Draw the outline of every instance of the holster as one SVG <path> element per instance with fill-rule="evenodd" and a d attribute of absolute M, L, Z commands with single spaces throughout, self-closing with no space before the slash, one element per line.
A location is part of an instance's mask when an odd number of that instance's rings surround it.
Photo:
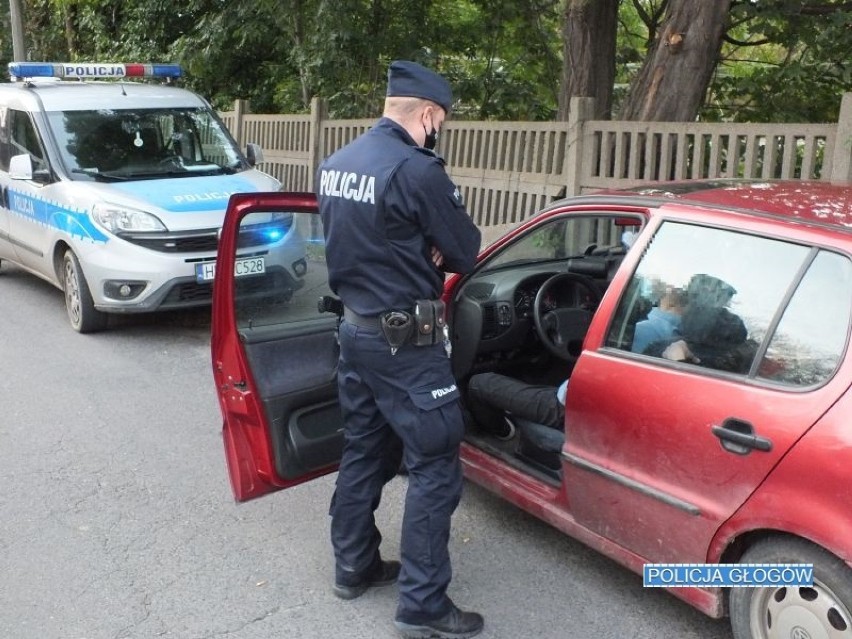
<path fill-rule="evenodd" d="M 380 319 L 380 327 L 393 353 L 408 341 L 414 330 L 414 325 L 411 314 L 403 311 L 391 311 L 383 314 Z"/>
<path fill-rule="evenodd" d="M 416 300 L 414 310 L 414 321 L 415 329 L 410 339 L 415 346 L 424 346 L 442 342 L 444 338 L 445 316 L 445 303 L 440 300 Z"/>

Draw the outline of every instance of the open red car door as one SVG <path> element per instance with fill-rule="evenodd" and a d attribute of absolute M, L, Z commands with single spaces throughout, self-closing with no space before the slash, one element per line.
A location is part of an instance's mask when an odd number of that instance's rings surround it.
<path fill-rule="evenodd" d="M 215 268 L 211 346 L 214 377 L 223 417 L 223 435 L 228 469 L 235 498 L 242 502 L 335 471 L 339 462 L 343 440 L 342 422 L 337 397 L 337 315 L 318 310 L 318 298 L 329 294 L 323 235 L 313 193 L 257 193 L 232 195 L 223 226 Z M 196 269 L 209 278 L 212 263 Z"/>

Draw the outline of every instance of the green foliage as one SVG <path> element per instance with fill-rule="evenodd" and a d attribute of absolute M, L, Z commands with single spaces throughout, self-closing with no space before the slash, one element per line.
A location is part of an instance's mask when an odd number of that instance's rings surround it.
<path fill-rule="evenodd" d="M 732 7 L 728 41 L 716 77 L 710 88 L 710 99 L 702 115 L 708 120 L 798 122 L 828 122 L 837 121 L 842 93 L 852 91 L 852 11 L 848 2 L 837 0 L 822 0 L 818 2 L 803 2 L 799 0 L 753 0 L 735 3 Z"/>
<path fill-rule="evenodd" d="M 454 80 L 460 104 L 455 116 L 482 119 L 550 120 L 556 112 L 561 68 L 558 17 L 559 2 L 547 1 L 480 0 L 470 3 L 469 19 L 447 28 L 449 50 L 445 55 L 448 75 Z"/>
<path fill-rule="evenodd" d="M 387 64 L 395 58 L 415 59 L 444 73 L 454 85 L 457 118 L 521 120 L 548 120 L 555 116 L 561 76 L 561 22 L 566 0 L 245 0 L 238 3 L 221 0 L 23 0 L 28 56 L 32 60 L 176 61 L 187 70 L 183 83 L 207 97 L 218 109 L 228 110 L 236 98 L 247 99 L 254 112 L 308 112 L 312 97 L 324 97 L 334 118 L 374 117 L 382 110 Z M 700 117 L 713 120 L 836 121 L 841 92 L 852 90 L 852 12 L 845 0 L 735 0 L 730 14 L 729 39 Z M 621 0 L 616 63 L 615 108 L 628 87 L 661 26 L 670 0 Z M 5 64 L 11 57 L 11 40 L 0 35 L 0 56 Z"/>

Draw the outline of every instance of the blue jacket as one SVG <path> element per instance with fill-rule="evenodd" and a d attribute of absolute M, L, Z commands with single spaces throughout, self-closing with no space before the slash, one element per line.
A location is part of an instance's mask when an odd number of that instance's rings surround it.
<path fill-rule="evenodd" d="M 443 160 L 430 151 L 418 146 L 406 131 L 391 119 L 382 118 L 367 132 L 325 160 L 319 168 L 316 181 L 319 206 L 324 228 L 330 288 L 347 306 L 361 315 L 374 316 L 389 310 L 411 310 L 416 299 L 438 299 L 443 289 L 444 273 L 432 263 L 431 248 L 436 247 L 444 256 L 443 270 L 465 274 L 473 270 L 481 239 L 480 232 L 466 212 L 459 192 L 445 172 Z"/>
<path fill-rule="evenodd" d="M 650 344 L 664 340 L 670 340 L 680 334 L 681 315 L 654 307 L 650 311 L 646 319 L 636 323 L 631 351 L 642 354 Z"/>

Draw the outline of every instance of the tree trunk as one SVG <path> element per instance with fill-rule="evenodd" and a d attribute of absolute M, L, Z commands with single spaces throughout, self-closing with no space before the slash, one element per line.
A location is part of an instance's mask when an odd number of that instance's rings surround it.
<path fill-rule="evenodd" d="M 301 0 L 296 0 L 291 8 L 290 18 L 292 18 L 293 58 L 297 64 L 301 91 L 302 103 L 305 108 L 310 107 L 312 96 L 312 91 L 309 72 L 305 60 L 306 56 L 304 26 L 303 6 Z"/>
<path fill-rule="evenodd" d="M 68 53 L 68 61 L 74 61 L 78 59 L 79 47 L 79 37 L 77 29 L 77 5 L 68 3 L 64 8 L 64 17 L 65 35 Z"/>
<path fill-rule="evenodd" d="M 638 75 L 632 83 L 621 113 L 621 119 L 648 121 L 693 121 L 705 99 L 707 88 L 717 65 L 731 0 L 670 0 L 666 17 L 655 42 L 648 54 Z"/>
<path fill-rule="evenodd" d="M 563 121 L 568 119 L 569 102 L 572 97 L 595 97 L 595 119 L 609 119 L 615 73 L 615 62 L 618 0 L 565 0 L 562 21 L 563 61 L 562 84 L 559 96 L 558 118 Z"/>

